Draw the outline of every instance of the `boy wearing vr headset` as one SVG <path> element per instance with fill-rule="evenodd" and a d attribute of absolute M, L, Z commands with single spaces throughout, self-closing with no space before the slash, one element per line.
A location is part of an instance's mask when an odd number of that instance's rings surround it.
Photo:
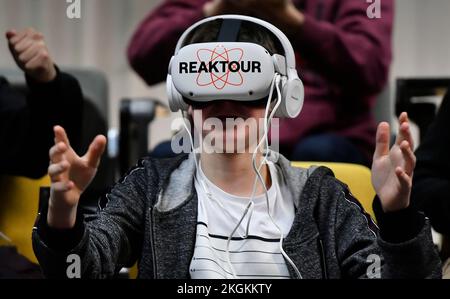
<path fill-rule="evenodd" d="M 55 146 L 50 150 L 52 189 L 48 207 L 41 212 L 33 232 L 34 250 L 47 277 L 65 277 L 67 255 L 76 254 L 81 257 L 81 278 L 114 277 L 123 266 L 129 266 L 139 260 L 139 278 L 361 278 L 365 277 L 402 278 L 437 278 L 441 276 L 440 262 L 432 242 L 428 220 L 409 206 L 411 183 L 415 161 L 406 113 L 400 117 L 400 130 L 394 147 L 389 151 L 389 126 L 385 123 L 379 125 L 373 168 L 373 184 L 378 195 L 374 203 L 380 230 L 364 212 L 345 185 L 335 179 L 331 171 L 325 168 L 298 169 L 291 167 L 288 160 L 268 148 L 268 131 L 273 117 L 296 117 L 300 112 L 303 101 L 303 87 L 295 69 L 295 59 L 291 45 L 285 35 L 273 25 L 255 18 L 233 15 L 213 17 L 199 22 L 187 30 L 180 39 L 170 64 L 167 85 L 170 106 L 173 111 L 188 111 L 193 118 L 193 131 L 186 127 L 193 149 L 192 153 L 171 159 L 146 159 L 139 162 L 100 202 L 97 216 L 85 222 L 77 211 L 79 197 L 95 174 L 106 140 L 101 135 L 95 139 L 85 156 L 80 158 L 72 149 L 62 127 L 55 127 Z M 261 138 L 251 139 L 251 129 L 241 125 L 214 131 L 208 121 L 213 118 L 215 126 L 227 124 L 229 118 L 264 120 L 256 129 L 264 131 Z M 227 142 L 230 135 L 233 145 L 231 153 L 221 151 L 221 138 Z M 205 148 L 199 152 L 193 141 L 192 133 L 199 135 Z M 369 271 L 375 256 L 381 261 L 381 269 Z M 234 147 L 239 140 L 244 140 L 244 148 Z M 212 133 L 213 143 L 204 143 Z"/>

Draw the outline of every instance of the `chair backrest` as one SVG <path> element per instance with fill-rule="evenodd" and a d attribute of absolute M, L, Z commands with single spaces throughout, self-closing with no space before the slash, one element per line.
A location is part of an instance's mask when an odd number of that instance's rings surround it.
<path fill-rule="evenodd" d="M 307 168 L 314 165 L 328 167 L 333 171 L 337 179 L 348 185 L 351 192 L 359 201 L 367 213 L 375 220 L 375 216 L 372 207 L 372 203 L 376 193 L 373 188 L 371 181 L 371 173 L 370 169 L 364 166 L 354 164 L 340 163 L 311 162 L 310 162 L 292 162 L 292 166 L 296 167 Z"/>

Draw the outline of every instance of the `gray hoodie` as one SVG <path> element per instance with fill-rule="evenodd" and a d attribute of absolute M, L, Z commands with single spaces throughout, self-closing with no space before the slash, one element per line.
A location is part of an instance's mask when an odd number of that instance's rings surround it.
<path fill-rule="evenodd" d="M 198 199 L 194 185 L 195 164 L 192 156 L 185 155 L 175 158 L 158 160 L 149 158 L 141 161 L 100 200 L 98 214 L 88 219 L 78 218 L 74 229 L 61 232 L 50 229 L 46 223 L 47 206 L 39 214 L 33 233 L 33 247 L 45 275 L 49 277 L 66 277 L 67 255 L 76 254 L 81 258 L 81 278 L 105 278 L 114 277 L 122 267 L 139 263 L 139 278 L 189 278 L 189 266 L 194 250 L 196 230 Z M 330 170 L 324 167 L 305 169 L 291 167 L 290 162 L 280 155 L 271 152 L 270 158 L 282 172 L 288 192 L 293 196 L 296 212 L 294 223 L 283 244 L 283 248 L 305 278 L 362 278 L 378 276 L 375 262 L 379 256 L 381 266 L 380 273 L 382 278 L 441 278 L 441 263 L 433 244 L 428 220 L 424 218 L 417 232 L 410 239 L 399 242 L 388 242 L 381 237 L 377 227 L 353 197 L 345 184 L 338 181 Z M 287 263 L 292 278 L 298 278 L 292 267 Z"/>

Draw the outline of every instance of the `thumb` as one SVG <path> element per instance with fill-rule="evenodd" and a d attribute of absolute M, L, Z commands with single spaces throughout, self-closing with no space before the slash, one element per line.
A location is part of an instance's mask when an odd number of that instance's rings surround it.
<path fill-rule="evenodd" d="M 389 153 L 390 141 L 390 127 L 388 123 L 384 122 L 380 123 L 377 129 L 376 138 L 376 146 L 374 154 L 374 160 L 381 157 L 386 155 Z"/>
<path fill-rule="evenodd" d="M 93 141 L 90 145 L 88 150 L 84 157 L 87 161 L 89 167 L 96 168 L 99 166 L 101 157 L 103 153 L 105 150 L 107 141 L 106 137 L 102 135 L 98 135 Z"/>

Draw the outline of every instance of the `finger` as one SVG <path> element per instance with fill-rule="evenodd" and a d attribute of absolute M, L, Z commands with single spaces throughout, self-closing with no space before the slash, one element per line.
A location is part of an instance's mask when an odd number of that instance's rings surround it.
<path fill-rule="evenodd" d="M 48 174 L 50 177 L 52 182 L 57 182 L 62 180 L 62 174 L 69 170 L 70 166 L 70 164 L 66 161 L 65 160 L 61 162 L 56 164 L 51 164 L 48 169 Z"/>
<path fill-rule="evenodd" d="M 20 41 L 20 42 L 15 45 L 14 46 L 14 52 L 20 54 L 27 50 L 32 46 L 34 45 L 35 41 L 28 36 L 27 36 Z"/>
<path fill-rule="evenodd" d="M 6 31 L 5 35 L 8 40 L 8 41 L 12 39 L 13 37 L 17 35 L 17 33 L 15 29 L 11 29 L 7 31 Z"/>
<path fill-rule="evenodd" d="M 408 190 L 411 188 L 412 184 L 412 179 L 401 167 L 397 167 L 395 171 L 401 185 L 401 188 L 404 190 Z"/>
<path fill-rule="evenodd" d="M 67 147 L 64 142 L 60 142 L 51 148 L 49 153 L 50 161 L 53 163 L 58 163 L 61 161 L 62 161 L 64 153 L 67 151 Z"/>
<path fill-rule="evenodd" d="M 377 129 L 376 138 L 376 146 L 374 154 L 374 159 L 375 159 L 388 154 L 389 153 L 390 141 L 390 127 L 388 123 L 384 122 L 380 123 Z"/>
<path fill-rule="evenodd" d="M 403 123 L 401 129 L 400 127 L 404 140 L 406 140 L 407 141 L 412 149 L 414 148 L 414 140 L 412 136 L 410 123 L 408 119 Z"/>
<path fill-rule="evenodd" d="M 35 31 L 31 28 L 24 30 L 18 33 L 14 37 L 10 39 L 10 44 L 15 45 L 20 42 L 26 37 L 32 34 Z"/>
<path fill-rule="evenodd" d="M 32 43 L 25 51 L 19 52 L 21 53 L 19 56 L 19 60 L 25 63 L 26 63 L 32 60 L 42 49 L 42 45 L 38 43 Z"/>
<path fill-rule="evenodd" d="M 402 112 L 399 117 L 399 123 L 401 124 L 405 122 L 409 121 L 408 118 L 408 114 L 406 112 Z"/>
<path fill-rule="evenodd" d="M 49 152 L 49 156 L 52 157 L 56 155 L 56 154 L 60 154 L 64 153 L 67 149 L 67 147 L 65 143 L 63 142 L 59 142 L 53 146 L 50 150 Z"/>
<path fill-rule="evenodd" d="M 37 43 L 43 43 L 43 35 L 40 33 L 35 31 L 31 31 L 27 33 L 27 34 L 21 41 L 17 43 L 14 47 L 17 52 L 21 53 L 26 50 L 31 46 Z"/>
<path fill-rule="evenodd" d="M 75 185 L 72 181 L 66 181 L 64 182 L 56 182 L 52 183 L 51 187 L 53 191 L 60 192 L 65 192 L 69 191 L 73 189 Z"/>
<path fill-rule="evenodd" d="M 40 67 L 44 67 L 45 65 L 45 61 L 49 59 L 49 55 L 45 50 L 41 49 L 40 50 L 30 61 L 29 61 L 25 64 L 25 68 L 28 69 L 36 69 Z"/>
<path fill-rule="evenodd" d="M 59 126 L 55 126 L 54 129 L 55 139 L 55 143 L 62 142 L 64 143 L 68 146 L 70 146 L 70 143 L 66 133 L 63 127 Z"/>
<path fill-rule="evenodd" d="M 407 141 L 412 147 L 413 145 L 413 141 L 412 134 L 411 134 L 409 122 L 404 122 L 400 125 L 398 134 L 396 140 L 396 144 L 399 145 L 404 141 Z"/>
<path fill-rule="evenodd" d="M 396 145 L 400 145 L 404 140 L 408 141 L 412 148 L 414 146 L 413 144 L 413 140 L 410 128 L 409 120 L 406 112 L 404 112 L 400 115 L 399 120 L 399 131 L 397 135 L 396 141 Z"/>
<path fill-rule="evenodd" d="M 14 36 L 9 39 L 9 44 L 11 45 L 15 45 L 19 42 L 26 36 L 27 32 L 25 31 L 21 31 L 17 33 Z"/>
<path fill-rule="evenodd" d="M 403 141 L 400 146 L 403 156 L 405 160 L 405 172 L 410 176 L 411 176 L 414 170 L 416 162 L 416 158 L 415 155 L 412 150 L 410 145 L 407 141 Z"/>
<path fill-rule="evenodd" d="M 100 160 L 103 153 L 106 147 L 106 145 L 107 141 L 105 136 L 101 135 L 98 135 L 94 140 L 89 147 L 89 148 L 85 156 L 85 160 L 86 159 L 89 166 L 92 167 L 97 168 L 100 163 Z"/>

